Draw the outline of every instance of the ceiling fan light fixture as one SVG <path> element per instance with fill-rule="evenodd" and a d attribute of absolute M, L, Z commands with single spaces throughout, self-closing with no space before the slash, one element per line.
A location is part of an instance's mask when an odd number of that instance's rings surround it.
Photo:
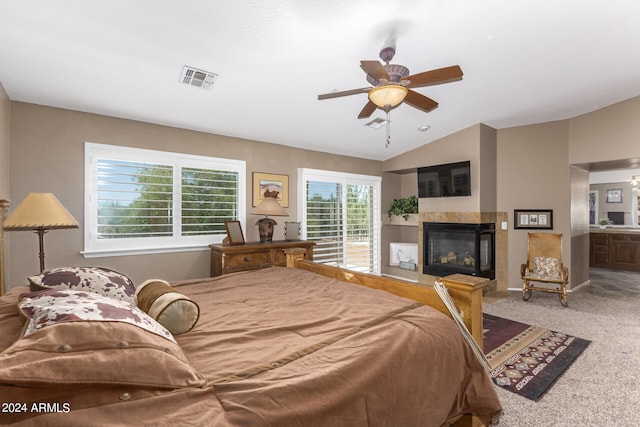
<path fill-rule="evenodd" d="M 385 109 L 390 109 L 395 107 L 401 103 L 407 95 L 408 91 L 406 87 L 399 85 L 385 85 L 377 87 L 371 89 L 368 94 L 369 100 L 379 107 Z"/>

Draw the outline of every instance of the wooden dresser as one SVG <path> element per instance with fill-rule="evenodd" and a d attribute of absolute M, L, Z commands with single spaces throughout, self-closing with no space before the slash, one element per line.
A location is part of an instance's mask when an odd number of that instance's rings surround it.
<path fill-rule="evenodd" d="M 212 278 L 228 273 L 262 268 L 272 266 L 286 266 L 286 258 L 283 250 L 290 248 L 306 248 L 305 259 L 309 260 L 313 260 L 313 250 L 314 242 L 299 240 L 285 240 L 261 243 L 259 242 L 251 242 L 240 245 L 216 244 L 211 244 L 211 268 L 210 273 Z"/>

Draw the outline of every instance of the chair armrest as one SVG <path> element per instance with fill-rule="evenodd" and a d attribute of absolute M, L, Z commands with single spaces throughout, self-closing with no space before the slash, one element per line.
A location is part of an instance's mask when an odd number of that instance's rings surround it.
<path fill-rule="evenodd" d="M 521 271 L 521 276 L 526 276 L 528 272 L 527 269 L 528 265 L 526 262 L 525 264 L 521 264 L 520 273 Z"/>

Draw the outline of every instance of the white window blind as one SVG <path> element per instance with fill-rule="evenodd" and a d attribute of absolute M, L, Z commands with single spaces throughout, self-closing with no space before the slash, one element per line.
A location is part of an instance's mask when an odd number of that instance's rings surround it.
<path fill-rule="evenodd" d="M 109 255 L 194 249 L 222 241 L 226 233 L 224 222 L 228 220 L 244 220 L 245 201 L 245 165 L 243 161 L 231 160 L 89 143 L 85 145 L 85 256 L 95 256 L 106 251 Z"/>
<path fill-rule="evenodd" d="M 314 250 L 314 261 L 365 272 L 380 273 L 380 206 L 379 199 L 381 178 L 379 177 L 300 168 L 299 173 L 300 192 L 302 204 L 299 209 L 302 214 L 302 228 L 304 239 L 316 242 Z"/>

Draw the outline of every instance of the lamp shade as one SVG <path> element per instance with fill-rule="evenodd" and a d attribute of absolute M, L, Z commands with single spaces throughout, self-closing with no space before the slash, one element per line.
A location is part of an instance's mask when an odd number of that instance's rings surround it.
<path fill-rule="evenodd" d="M 7 218 L 3 224 L 5 230 L 30 230 L 39 228 L 52 229 L 78 228 L 79 224 L 69 212 L 64 207 L 52 193 L 29 193 L 26 197 Z"/>
<path fill-rule="evenodd" d="M 385 85 L 383 86 L 375 87 L 368 92 L 369 99 L 377 106 L 381 108 L 391 108 L 395 107 L 401 103 L 407 95 L 408 91 L 406 87 L 399 85 Z"/>
<path fill-rule="evenodd" d="M 270 197 L 266 197 L 249 213 L 253 214 L 271 216 L 289 216 L 288 212 L 282 207 L 276 198 Z"/>

